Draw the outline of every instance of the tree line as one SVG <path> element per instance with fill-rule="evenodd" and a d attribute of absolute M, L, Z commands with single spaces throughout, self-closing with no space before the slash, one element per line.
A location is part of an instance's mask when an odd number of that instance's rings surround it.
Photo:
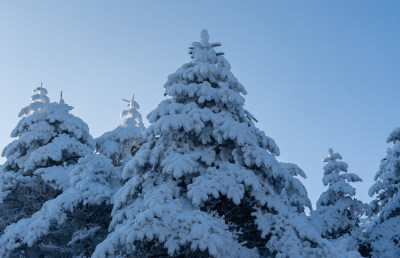
<path fill-rule="evenodd" d="M 244 108 L 246 90 L 231 72 L 229 63 L 221 52 L 215 50 L 222 44 L 209 42 L 208 31 L 202 30 L 199 42 L 193 42 L 189 50 L 190 60 L 169 76 L 164 86 L 166 98 L 147 117 L 150 127 L 144 127 L 138 104 L 133 95 L 127 109 L 121 112 L 122 123 L 112 130 L 95 139 L 90 135 L 87 123 L 70 113 L 72 107 L 66 104 L 61 94 L 59 101 L 51 103 L 43 86 L 34 89 L 30 104 L 22 109 L 19 115 L 21 119 L 11 133 L 13 140 L 1 153 L 7 159 L 0 169 L 0 256 L 7 257 L 281 257 L 400 257 L 400 128 L 395 128 L 386 141 L 393 144 L 382 161 L 369 192 L 375 198 L 369 205 L 355 198 L 356 189 L 351 184 L 362 180 L 358 175 L 348 172 L 348 165 L 339 154 L 330 148 L 324 161 L 322 181 L 327 188 L 321 195 L 313 211 L 306 189 L 299 179 L 307 176 L 297 164 L 279 162 L 280 151 L 275 141 L 257 127 L 253 115 Z M 310 209 L 311 213 L 306 216 L 305 209 Z"/>

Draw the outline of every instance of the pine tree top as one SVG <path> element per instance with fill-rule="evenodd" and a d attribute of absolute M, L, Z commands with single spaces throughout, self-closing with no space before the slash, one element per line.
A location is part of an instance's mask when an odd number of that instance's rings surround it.
<path fill-rule="evenodd" d="M 341 172 L 347 172 L 348 165 L 346 162 L 340 161 L 342 159 L 342 155 L 341 157 L 340 153 L 334 153 L 333 149 L 331 148 L 329 148 L 328 153 L 329 151 L 329 155 L 323 159 L 323 162 L 327 164 L 323 166 L 324 171 L 324 175 L 328 175 L 334 173 L 338 174 Z M 325 182 L 324 185 L 326 185 Z"/>
<path fill-rule="evenodd" d="M 124 101 L 125 101 L 129 102 L 128 106 L 129 108 L 128 110 L 124 110 L 121 114 L 121 118 L 124 119 L 123 125 L 126 126 L 134 126 L 139 127 L 142 132 L 144 132 L 145 128 L 143 123 L 142 121 L 142 117 L 139 111 L 138 110 L 140 107 L 138 103 L 134 100 L 134 94 L 132 94 L 132 97 L 130 101 L 124 99 Z"/>
<path fill-rule="evenodd" d="M 208 31 L 206 30 L 202 30 L 200 34 L 200 42 L 193 42 L 191 47 L 189 49 L 189 53 L 194 61 L 201 62 L 208 62 L 214 64 L 218 63 L 217 62 L 222 60 L 223 59 L 218 60 L 217 56 L 221 56 L 225 53 L 221 52 L 216 52 L 213 47 L 217 47 L 221 46 L 221 43 L 217 42 L 211 43 L 209 42 L 209 38 Z M 221 63 L 221 65 L 225 65 L 225 67 L 229 69 L 231 68 L 228 62 L 224 62 L 226 63 Z"/>
<path fill-rule="evenodd" d="M 31 115 L 29 114 L 33 113 L 38 113 L 43 111 L 44 106 L 50 102 L 48 97 L 47 96 L 48 91 L 44 88 L 41 86 L 36 88 L 33 90 L 33 94 L 31 97 L 31 104 L 23 108 L 18 115 L 19 117 Z"/>
<path fill-rule="evenodd" d="M 17 138 L 3 149 L 2 156 L 6 158 L 5 168 L 19 173 L 32 174 L 37 168 L 50 166 L 50 164 L 61 164 L 70 160 L 76 160 L 77 158 L 93 151 L 95 145 L 94 140 L 90 134 L 88 126 L 83 120 L 68 112 L 74 107 L 67 105 L 62 98 L 60 102 L 46 103 L 41 111 L 22 118 L 11 133 L 11 137 Z M 43 89 L 39 89 L 43 92 Z"/>
<path fill-rule="evenodd" d="M 219 43 L 209 43 L 208 38 L 208 32 L 204 29 L 201 33 L 200 41 L 193 42 L 190 48 L 189 53 L 192 59 L 190 62 L 183 65 L 174 73 L 169 75 L 167 83 L 163 86 L 166 88 L 166 94 L 171 96 L 182 95 L 186 95 L 192 98 L 198 87 L 205 88 L 209 87 L 214 89 L 214 91 L 203 89 L 200 96 L 199 101 L 201 103 L 216 97 L 215 94 L 218 94 L 218 90 L 223 89 L 223 92 L 220 93 L 226 96 L 222 101 L 232 103 L 232 105 L 244 105 L 244 98 L 238 94 L 233 94 L 234 92 L 238 93 L 247 94 L 247 92 L 243 86 L 230 71 L 231 67 L 228 61 L 223 56 L 223 52 L 216 52 L 214 48 L 222 45 Z M 179 85 L 186 85 L 186 89 L 180 89 Z"/>
<path fill-rule="evenodd" d="M 131 159 L 134 154 L 142 143 L 143 141 L 143 133 L 145 129 L 140 112 L 138 111 L 139 105 L 134 99 L 133 93 L 131 100 L 122 99 L 130 104 L 128 104 L 129 109 L 122 111 L 121 118 L 124 119 L 123 123 L 111 131 L 105 133 L 96 139 L 96 150 L 99 152 L 112 159 L 115 166 L 121 166 Z"/>
<path fill-rule="evenodd" d="M 324 175 L 322 181 L 325 186 L 329 185 L 328 190 L 323 193 L 317 202 L 317 206 L 324 205 L 328 205 L 332 204 L 341 199 L 344 199 L 350 196 L 355 196 L 355 188 L 350 185 L 349 182 L 360 182 L 363 180 L 355 174 L 351 173 L 347 173 L 348 165 L 346 162 L 341 161 L 342 157 L 339 153 L 335 153 L 332 148 L 329 148 L 329 153 L 328 157 L 324 158 L 322 162 L 326 163 L 323 168 L 324 170 Z"/>

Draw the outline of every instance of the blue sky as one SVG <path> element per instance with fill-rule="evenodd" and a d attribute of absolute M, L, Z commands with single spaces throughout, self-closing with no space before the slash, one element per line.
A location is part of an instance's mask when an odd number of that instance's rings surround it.
<path fill-rule="evenodd" d="M 114 128 L 121 122 L 119 114 L 127 106 L 120 98 L 128 98 L 134 92 L 144 117 L 162 100 L 167 76 L 191 58 L 187 53 L 190 43 L 199 39 L 200 29 L 208 29 L 211 41 L 222 42 L 221 49 L 232 66 L 232 71 L 247 90 L 246 107 L 259 121 L 258 126 L 276 141 L 281 150 L 279 160 L 299 164 L 309 177 L 304 181 L 313 203 L 324 189 L 322 182 L 322 158 L 326 156 L 329 146 L 341 153 L 345 161 L 349 163 L 349 170 L 363 178 L 365 182 L 356 184 L 358 199 L 369 201 L 367 193 L 388 145 L 385 140 L 390 131 L 400 125 L 400 49 L 400 1 L 160 1 L 4 1 L 0 2 L 0 72 L 1 106 L 0 149 L 4 148 L 11 140 L 9 134 L 19 120 L 17 116 L 20 109 L 28 104 L 32 89 L 44 82 L 52 101 L 58 100 L 59 92 L 63 89 L 65 101 L 75 107 L 73 113 L 87 122 L 94 137 Z"/>

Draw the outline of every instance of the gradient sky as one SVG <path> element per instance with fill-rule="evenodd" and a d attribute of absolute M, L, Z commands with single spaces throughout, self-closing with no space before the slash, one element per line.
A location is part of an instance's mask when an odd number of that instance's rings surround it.
<path fill-rule="evenodd" d="M 128 98 L 134 92 L 144 118 L 164 97 L 164 84 L 168 75 L 190 60 L 187 52 L 191 42 L 198 41 L 201 29 L 208 29 L 211 41 L 222 42 L 221 49 L 232 66 L 232 72 L 247 89 L 246 107 L 260 122 L 256 125 L 276 141 L 281 151 L 280 161 L 296 163 L 305 170 L 308 178 L 304 181 L 313 204 L 325 189 L 321 181 L 323 174 L 321 159 L 327 156 L 329 146 L 341 153 L 351 172 L 358 174 L 365 182 L 355 184 L 358 198 L 364 201 L 370 201 L 367 193 L 380 162 L 389 146 L 385 141 L 391 130 L 400 125 L 400 1 L 138 1 L 9 1 L 0 2 L 0 87 L 1 91 L 0 112 L 1 119 L 0 136 L 0 150 L 12 140 L 9 136 L 19 119 L 17 115 L 22 107 L 27 105 L 33 89 L 43 82 L 52 101 L 57 101 L 61 89 L 67 103 L 75 107 L 73 113 L 87 122 L 94 137 L 113 129 L 121 122 L 120 113 L 127 106 L 120 98 Z"/>

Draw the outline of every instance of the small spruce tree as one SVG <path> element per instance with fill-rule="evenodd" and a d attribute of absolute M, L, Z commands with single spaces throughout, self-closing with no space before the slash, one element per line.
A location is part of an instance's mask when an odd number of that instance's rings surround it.
<path fill-rule="evenodd" d="M 316 209 L 313 213 L 313 219 L 318 224 L 323 237 L 331 239 L 336 239 L 345 235 L 350 235 L 361 230 L 359 226 L 360 221 L 360 217 L 364 214 L 365 210 L 364 204 L 360 201 L 354 198 L 356 190 L 350 183 L 363 181 L 356 174 L 347 172 L 348 164 L 345 162 L 341 161 L 342 157 L 339 153 L 334 153 L 330 147 L 328 156 L 322 160 L 326 163 L 323 168 L 324 169 L 323 184 L 329 187 L 327 191 L 323 192 L 318 200 Z"/>

